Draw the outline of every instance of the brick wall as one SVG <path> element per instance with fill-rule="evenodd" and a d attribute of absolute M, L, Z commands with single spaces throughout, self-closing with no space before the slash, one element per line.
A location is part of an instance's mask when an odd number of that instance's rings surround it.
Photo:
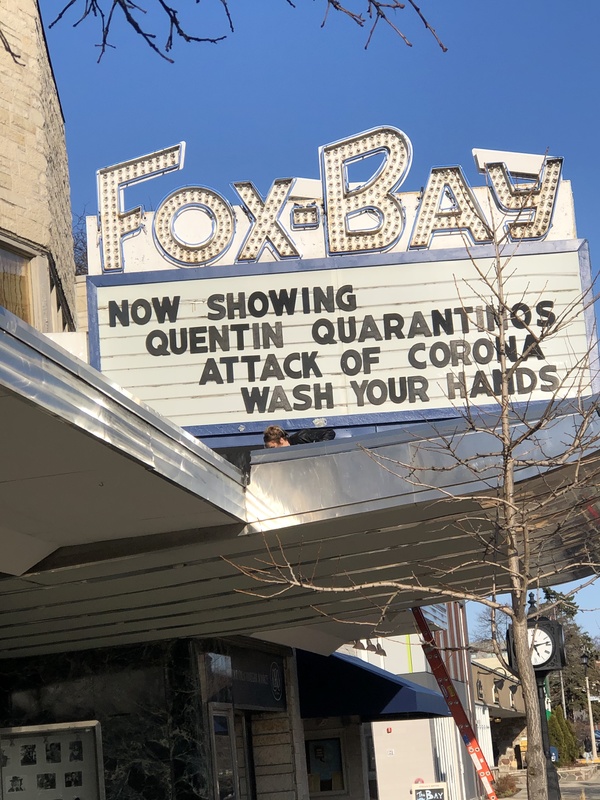
<path fill-rule="evenodd" d="M 75 290 L 68 169 L 62 113 L 50 64 L 36 0 L 4 0 L 0 22 L 1 31 L 13 53 L 0 44 L 0 232 L 38 248 L 48 256 L 48 278 L 57 309 L 64 305 L 62 317 L 75 315 Z"/>
<path fill-rule="evenodd" d="M 257 795 L 263 800 L 297 800 L 297 780 L 294 756 L 294 746 L 289 714 L 283 713 L 256 714 L 252 718 L 252 736 Z"/>

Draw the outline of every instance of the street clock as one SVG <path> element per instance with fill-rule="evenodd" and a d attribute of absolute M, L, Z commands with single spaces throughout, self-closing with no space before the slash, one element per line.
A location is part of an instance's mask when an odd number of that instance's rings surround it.
<path fill-rule="evenodd" d="M 556 645 L 549 632 L 538 627 L 528 629 L 528 639 L 530 650 L 532 663 L 535 669 L 547 666 L 552 660 Z"/>
<path fill-rule="evenodd" d="M 562 669 L 566 664 L 563 630 L 561 624 L 544 616 L 528 620 L 528 640 L 531 660 L 535 672 L 546 673 Z M 507 635 L 507 654 L 510 667 L 516 672 L 517 668 L 514 647 L 514 639 L 512 626 L 508 626 Z"/>

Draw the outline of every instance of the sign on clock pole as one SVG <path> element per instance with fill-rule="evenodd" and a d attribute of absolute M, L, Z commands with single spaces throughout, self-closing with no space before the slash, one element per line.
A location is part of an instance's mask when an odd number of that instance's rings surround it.
<path fill-rule="evenodd" d="M 594 725 L 593 715 L 591 701 L 589 679 L 587 673 L 585 676 L 586 690 L 588 709 L 588 715 L 590 726 L 590 732 L 592 751 L 592 755 L 594 762 L 597 758 L 597 749 Z"/>

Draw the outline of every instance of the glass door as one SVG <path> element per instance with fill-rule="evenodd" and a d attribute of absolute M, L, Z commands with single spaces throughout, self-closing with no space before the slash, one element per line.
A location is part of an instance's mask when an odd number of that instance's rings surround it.
<path fill-rule="evenodd" d="M 231 707 L 224 707 L 211 704 L 210 711 L 214 772 L 215 780 L 216 800 L 240 800 L 238 786 L 238 780 L 236 764 L 236 747 L 233 711 Z"/>

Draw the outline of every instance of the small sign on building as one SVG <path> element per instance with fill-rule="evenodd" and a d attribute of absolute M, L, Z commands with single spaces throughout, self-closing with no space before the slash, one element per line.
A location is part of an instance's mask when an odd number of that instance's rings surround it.
<path fill-rule="evenodd" d="M 444 781 L 439 783 L 423 784 L 415 785 L 413 790 L 414 800 L 446 800 L 447 796 L 447 785 Z"/>

